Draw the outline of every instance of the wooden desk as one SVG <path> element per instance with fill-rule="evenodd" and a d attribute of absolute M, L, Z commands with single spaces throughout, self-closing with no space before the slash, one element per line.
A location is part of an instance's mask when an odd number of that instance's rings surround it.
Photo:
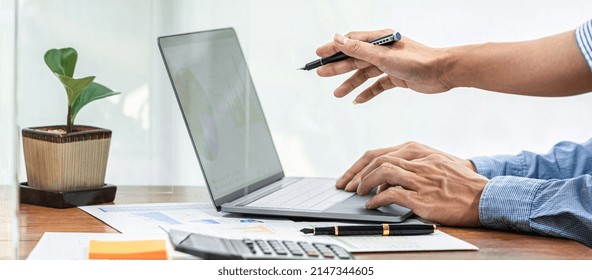
<path fill-rule="evenodd" d="M 573 241 L 555 238 L 493 231 L 479 228 L 462 228 L 440 227 L 442 231 L 480 247 L 480 251 L 411 252 L 383 253 L 368 253 L 354 254 L 359 259 L 592 259 L 592 249 Z M 20 204 L 20 258 L 25 259 L 33 249 L 44 232 L 83 232 L 116 233 L 114 229 L 77 208 L 65 209 L 56 209 Z M 210 200 L 205 188 L 195 187 L 124 186 L 118 188 L 115 204 L 169 202 L 205 202 Z M 8 246 L 8 241 L 0 239 L 0 246 Z M 7 256 L 0 256 L 4 260 Z"/>

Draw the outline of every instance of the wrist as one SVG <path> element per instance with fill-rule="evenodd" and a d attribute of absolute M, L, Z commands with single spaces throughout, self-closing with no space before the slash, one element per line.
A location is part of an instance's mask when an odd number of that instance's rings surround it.
<path fill-rule="evenodd" d="M 463 46 L 451 47 L 442 49 L 441 69 L 442 69 L 441 81 L 450 88 L 465 87 L 475 87 L 476 71 L 480 70 L 475 68 L 475 62 L 477 58 L 474 54 L 479 52 L 480 45 L 465 45 Z"/>
<path fill-rule="evenodd" d="M 464 52 L 462 49 L 465 47 L 452 47 L 440 49 L 442 53 L 442 57 L 440 60 L 440 65 L 441 73 L 440 78 L 441 82 L 445 85 L 450 89 L 463 86 L 462 81 L 462 77 L 467 71 L 462 69 L 462 65 L 461 60 Z"/>
<path fill-rule="evenodd" d="M 465 166 L 466 166 L 473 171 L 477 173 L 477 169 L 474 163 L 470 160 L 464 160 L 464 162 Z"/>

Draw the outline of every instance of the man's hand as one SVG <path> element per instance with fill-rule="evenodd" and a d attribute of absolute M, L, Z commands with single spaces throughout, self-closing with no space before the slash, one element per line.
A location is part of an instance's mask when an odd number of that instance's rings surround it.
<path fill-rule="evenodd" d="M 356 191 L 362 177 L 361 177 L 367 167 L 380 156 L 386 156 L 403 159 L 408 161 L 427 157 L 431 155 L 440 155 L 453 161 L 474 171 L 476 170 L 471 161 L 454 156 L 440 151 L 416 142 L 408 142 L 401 145 L 392 147 L 368 151 L 349 168 L 336 182 L 336 187 L 351 192 Z"/>
<path fill-rule="evenodd" d="M 390 46 L 376 46 L 366 42 L 393 32 L 393 30 L 385 29 L 385 30 L 362 32 L 350 32 L 344 36 L 336 34 L 333 42 L 324 45 L 317 49 L 317 55 L 322 57 L 329 56 L 341 51 L 353 58 L 323 66 L 317 69 L 318 75 L 325 77 L 338 75 L 357 70 L 354 74 L 335 90 L 334 94 L 337 98 L 345 96 L 368 80 L 383 75 L 376 82 L 357 96 L 354 102 L 359 103 L 366 102 L 382 92 L 396 87 L 409 88 L 422 93 L 437 93 L 450 90 L 450 86 L 443 82 L 444 72 L 441 64 L 443 55 L 441 50 L 427 47 L 403 36 L 403 39 Z"/>
<path fill-rule="evenodd" d="M 478 211 L 480 196 L 489 179 L 476 173 L 473 164 L 469 161 L 453 156 L 414 142 L 410 142 L 402 145 L 390 148 L 369 151 L 349 169 L 337 183 L 337 188 L 343 188 L 347 191 L 356 191 L 360 195 L 364 195 L 370 192 L 373 188 L 378 187 L 378 193 L 366 203 L 366 208 L 373 209 L 394 203 L 414 210 L 415 214 L 432 221 L 446 225 L 461 226 L 480 226 Z"/>
<path fill-rule="evenodd" d="M 379 192 L 366 203 L 366 208 L 373 209 L 394 203 L 409 208 L 417 215 L 434 222 L 452 226 L 480 226 L 478 210 L 480 197 L 488 179 L 480 175 L 469 168 L 441 155 L 431 155 L 425 158 L 409 161 L 398 158 L 386 156 L 381 156 L 371 163 L 362 175 L 362 179 L 357 190 L 358 194 L 364 195 L 370 192 L 373 187 L 380 186 Z"/>

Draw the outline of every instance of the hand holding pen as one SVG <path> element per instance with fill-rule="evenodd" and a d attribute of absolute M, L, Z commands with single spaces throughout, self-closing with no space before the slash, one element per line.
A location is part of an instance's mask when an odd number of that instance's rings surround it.
<path fill-rule="evenodd" d="M 352 58 L 328 64 L 317 68 L 317 74 L 322 77 L 329 77 L 343 74 L 355 70 L 355 73 L 334 91 L 334 95 L 340 98 L 345 96 L 363 84 L 368 80 L 378 77 L 376 82 L 361 92 L 354 100 L 354 104 L 367 102 L 384 91 L 398 87 L 407 88 L 424 93 L 432 93 L 445 92 L 453 86 L 443 82 L 446 80 L 439 64 L 447 54 L 443 49 L 431 48 L 416 42 L 405 36 L 401 36 L 401 40 L 391 46 L 375 46 L 366 42 L 385 35 L 395 33 L 392 29 L 374 31 L 360 32 L 351 32 L 344 36 L 336 34 L 333 41 L 318 48 L 316 52 L 320 57 L 328 57 L 340 51 Z"/>

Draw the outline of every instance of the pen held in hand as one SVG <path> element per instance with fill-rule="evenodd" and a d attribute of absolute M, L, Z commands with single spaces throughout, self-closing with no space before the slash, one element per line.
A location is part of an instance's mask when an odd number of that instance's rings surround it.
<path fill-rule="evenodd" d="M 308 63 L 303 67 L 296 70 L 306 70 L 308 71 L 319 67 L 327 64 L 343 60 L 350 57 L 342 52 L 339 52 L 331 56 L 321 58 Z M 399 32 L 395 32 L 395 33 L 384 36 L 373 40 L 368 42 L 374 45 L 379 45 L 383 46 L 386 45 L 390 45 L 400 40 L 401 40 L 401 36 Z"/>
<path fill-rule="evenodd" d="M 408 235 L 420 235 L 433 233 L 436 229 L 436 225 L 428 224 L 383 224 L 379 225 L 364 225 L 342 226 L 325 227 L 305 228 L 299 230 L 305 234 L 322 235 L 346 236 L 361 235 L 381 235 L 385 236 Z"/>

